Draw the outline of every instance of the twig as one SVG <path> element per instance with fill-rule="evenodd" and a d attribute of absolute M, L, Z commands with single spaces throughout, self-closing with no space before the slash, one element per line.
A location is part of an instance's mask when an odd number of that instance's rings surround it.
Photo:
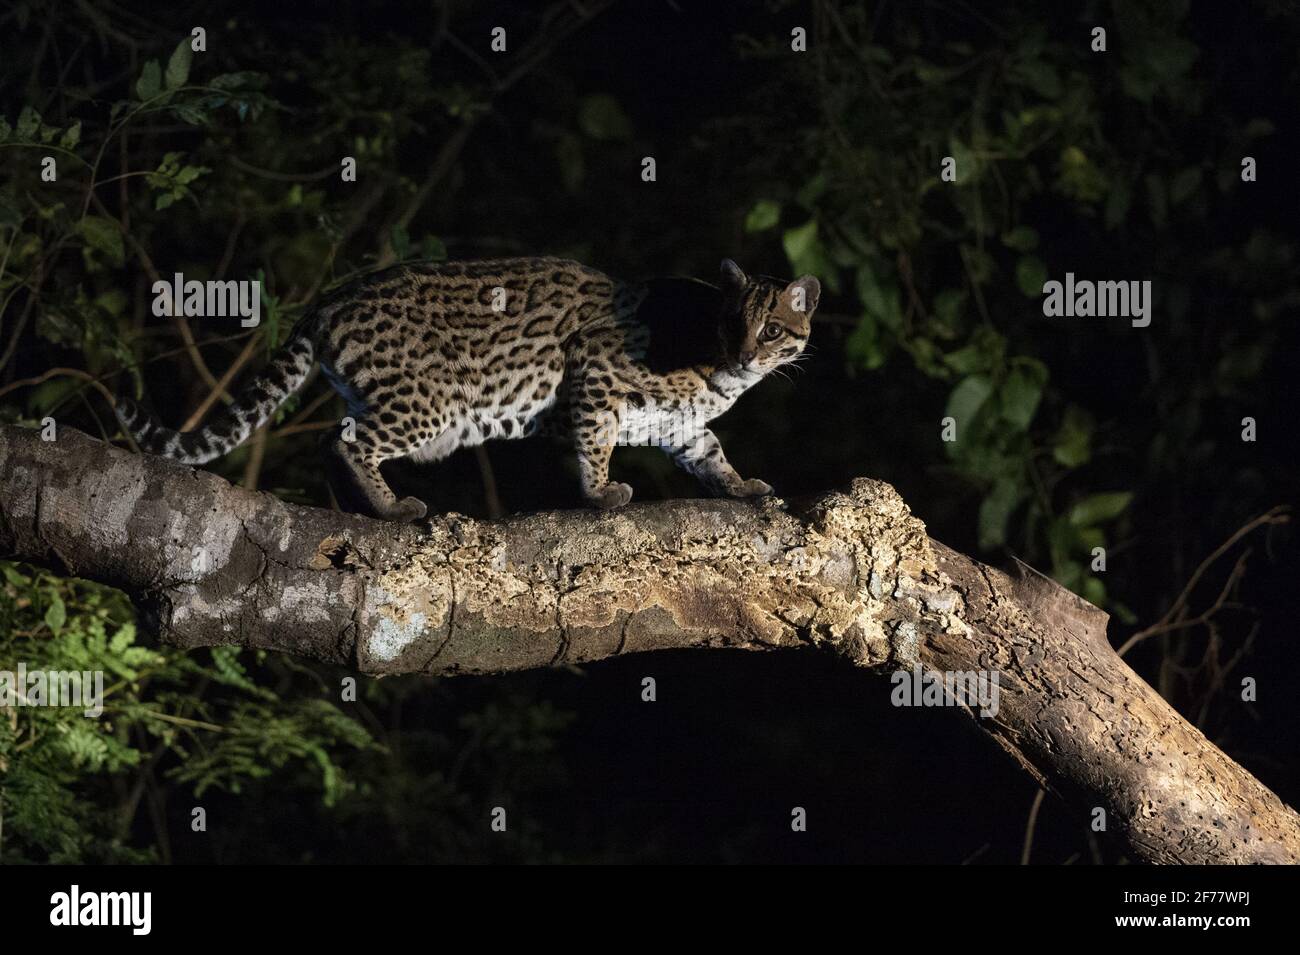
<path fill-rule="evenodd" d="M 296 434 L 327 430 L 338 425 L 338 420 L 332 420 L 306 422 L 297 424 L 287 425 L 270 433 L 270 438 L 276 440 Z"/>
<path fill-rule="evenodd" d="M 1046 789 L 1040 788 L 1036 793 L 1028 815 L 1020 860 L 1020 864 L 1024 866 L 1029 864 L 1038 815 L 1046 795 Z"/>
<path fill-rule="evenodd" d="M 1116 652 L 1121 657 L 1139 643 L 1158 634 L 1202 623 L 1220 608 L 1230 588 L 1244 571 L 1245 558 L 1250 554 L 1248 550 L 1237 562 L 1229 576 L 1228 581 L 1213 605 L 1205 612 L 1190 620 L 1180 619 L 1180 615 L 1184 609 L 1191 594 L 1207 570 L 1235 544 L 1258 527 L 1289 522 L 1289 507 L 1277 506 L 1253 519 L 1239 529 L 1202 561 L 1168 611 L 1153 625 L 1132 635 Z"/>
<path fill-rule="evenodd" d="M 296 415 L 287 423 L 286 427 L 298 425 L 308 420 L 313 413 L 336 396 L 336 392 L 328 388 L 310 402 Z"/>
<path fill-rule="evenodd" d="M 263 169 L 252 165 L 233 154 L 227 157 L 230 163 L 238 168 L 257 176 L 270 180 L 286 182 L 305 182 L 322 180 L 338 173 L 339 167 L 338 163 L 334 162 L 320 170 L 304 173 L 284 173 Z"/>
<path fill-rule="evenodd" d="M 97 378 L 82 370 L 64 367 L 55 367 L 38 376 L 14 381 L 0 388 L 0 397 L 21 387 L 34 386 L 44 383 L 54 377 L 63 376 L 73 377 L 85 381 L 103 396 L 111 408 L 115 406 L 117 400 Z M 131 436 L 127 433 L 127 438 L 131 445 L 133 450 L 140 451 Z"/>
<path fill-rule="evenodd" d="M 207 396 L 187 419 L 180 430 L 189 431 L 196 427 L 212 406 L 226 390 L 233 379 L 244 365 L 254 354 L 261 339 L 260 329 L 251 336 L 241 352 L 223 374 L 220 380 L 214 382 L 212 388 Z"/>
<path fill-rule="evenodd" d="M 179 314 L 179 303 L 173 303 L 171 318 L 181 337 L 192 363 L 202 379 L 212 388 L 219 388 L 218 381 L 209 368 L 198 349 L 191 330 L 183 315 Z M 134 235 L 122 228 L 122 224 L 104 205 L 97 195 L 92 190 L 90 194 L 91 203 L 107 218 L 116 223 L 122 232 L 123 237 L 136 254 L 149 277 L 155 283 L 164 281 L 147 251 Z M 222 400 L 229 402 L 234 400 L 224 389 L 220 389 L 219 396 Z"/>
<path fill-rule="evenodd" d="M 250 454 L 245 469 L 242 482 L 242 486 L 249 490 L 256 490 L 266 450 L 268 430 L 265 425 L 255 431 L 251 445 Z"/>
<path fill-rule="evenodd" d="M 478 444 L 474 449 L 484 489 L 485 501 L 490 519 L 496 520 L 504 516 L 506 512 L 499 497 L 497 485 L 490 459 L 484 446 Z"/>

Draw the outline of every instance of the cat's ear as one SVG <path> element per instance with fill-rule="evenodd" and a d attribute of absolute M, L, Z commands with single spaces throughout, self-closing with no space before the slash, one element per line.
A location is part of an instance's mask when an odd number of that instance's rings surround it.
<path fill-rule="evenodd" d="M 748 281 L 747 276 L 733 260 L 728 258 L 721 261 L 720 274 L 723 288 L 737 291 L 744 288 Z"/>
<path fill-rule="evenodd" d="M 820 294 L 820 283 L 816 277 L 809 275 L 805 275 L 790 283 L 783 294 L 791 299 L 791 307 L 796 311 L 808 314 L 812 313 L 817 306 Z"/>

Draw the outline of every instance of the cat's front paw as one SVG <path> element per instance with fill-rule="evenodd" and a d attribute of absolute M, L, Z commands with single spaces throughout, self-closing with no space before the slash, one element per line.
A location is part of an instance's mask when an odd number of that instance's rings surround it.
<path fill-rule="evenodd" d="M 773 493 L 773 488 L 765 482 L 759 479 L 749 479 L 744 481 L 732 492 L 735 497 L 760 497 L 769 495 Z"/>
<path fill-rule="evenodd" d="M 589 501 L 595 507 L 606 510 L 624 506 L 632 499 L 633 489 L 626 483 L 610 482 L 587 496 Z"/>

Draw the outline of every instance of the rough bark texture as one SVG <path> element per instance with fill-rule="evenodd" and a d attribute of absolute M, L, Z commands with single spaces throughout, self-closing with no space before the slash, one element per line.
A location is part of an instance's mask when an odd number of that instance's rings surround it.
<path fill-rule="evenodd" d="M 1006 575 L 934 542 L 891 487 L 868 479 L 805 504 L 681 501 L 636 505 L 614 513 L 553 512 L 488 523 L 450 514 L 410 527 L 290 504 L 231 486 L 217 476 L 122 451 L 65 428 L 53 443 L 30 431 L 6 426 L 0 429 L 0 553 L 128 591 L 162 639 L 181 647 L 236 643 L 349 665 L 367 673 L 488 674 L 666 648 L 723 647 L 746 649 L 825 647 L 863 669 L 996 673 L 1001 693 L 996 713 L 975 719 L 1036 778 L 1086 810 L 1099 806 L 1140 859 L 1157 863 L 1300 862 L 1300 817 L 1184 720 L 1118 658 L 1106 640 L 1106 615 L 1028 568 Z"/>

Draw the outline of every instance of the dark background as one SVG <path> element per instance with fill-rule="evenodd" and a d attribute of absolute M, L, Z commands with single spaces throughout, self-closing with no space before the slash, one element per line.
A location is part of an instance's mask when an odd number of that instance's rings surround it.
<path fill-rule="evenodd" d="M 893 483 L 936 538 L 995 565 L 1017 555 L 1110 611 L 1113 645 L 1161 621 L 1204 560 L 1251 520 L 1295 499 L 1296 303 L 1297 12 L 1294 3 L 744 2 L 215 4 L 55 3 L 13 3 L 0 16 L 0 242 L 11 248 L 0 278 L 0 417 L 34 425 L 46 416 L 113 439 L 112 414 L 81 371 L 178 425 L 211 391 L 171 322 L 151 315 L 150 274 L 263 279 L 270 298 L 250 365 L 259 364 L 316 294 L 357 271 L 399 258 L 567 255 L 624 278 L 680 273 L 712 280 L 724 255 L 757 274 L 818 274 L 824 289 L 809 358 L 792 378 L 766 380 L 716 427 L 737 469 L 795 498 L 870 475 Z M 0 658 L 54 666 L 115 655 L 129 671 L 107 722 L 68 739 L 44 712 L 5 726 L 4 861 L 734 861 L 940 863 L 1019 861 L 1036 786 L 963 716 L 889 705 L 889 685 L 812 654 L 670 653 L 491 679 L 362 681 L 360 705 L 338 702 L 340 670 L 249 654 L 144 655 L 95 644 L 133 618 L 119 596 L 26 568 L 9 568 L 0 610 Z M 1173 628 L 1140 642 L 1125 658 L 1206 734 L 1293 805 L 1300 799 L 1292 591 L 1300 563 L 1285 514 L 1274 514 L 1207 563 Z M 392 478 L 439 509 L 479 515 L 579 505 L 573 465 L 565 451 L 541 439 L 490 446 L 430 467 L 395 466 Z M 286 411 L 269 436 L 211 466 L 229 479 L 325 506 L 314 429 L 342 413 L 318 381 Z M 1045 319 L 1040 284 L 1069 272 L 1091 280 L 1153 280 L 1155 305 L 1148 329 L 1118 318 Z M 1047 798 L 1034 831 L 1032 862 L 1122 862 L 1116 846 L 1089 833 L 1087 811 Z M 613 472 L 643 499 L 699 493 L 655 451 L 620 449 Z M 193 320 L 203 362 L 218 377 L 247 344 L 235 321 Z M 198 24 L 208 33 L 183 82 L 167 85 L 172 49 Z M 507 806 L 510 832 L 489 833 L 488 812 Z M 60 158 L 58 183 L 38 179 L 44 154 Z M 938 440 L 945 414 L 960 422 L 956 447 Z M 791 806 L 808 809 L 808 833 L 790 832 Z M 358 182 L 338 180 L 343 155 L 358 158 Z M 957 158 L 958 182 L 938 180 L 942 157 Z M 791 52 L 790 30 L 808 29 L 808 52 Z M 1258 182 L 1240 180 L 1242 156 L 1258 160 Z M 643 677 L 656 677 L 658 702 L 640 702 Z M 208 832 L 191 832 L 192 807 L 207 809 Z M 656 157 L 657 182 L 641 181 L 641 157 Z M 507 52 L 489 50 L 494 26 L 507 28 Z M 1089 570 L 1093 546 L 1106 547 L 1107 571 Z M 1258 441 L 1241 441 L 1242 417 L 1257 420 Z M 1240 700 L 1243 678 L 1258 681 L 1257 702 Z M 1090 49 L 1095 26 L 1107 29 L 1107 51 Z"/>

